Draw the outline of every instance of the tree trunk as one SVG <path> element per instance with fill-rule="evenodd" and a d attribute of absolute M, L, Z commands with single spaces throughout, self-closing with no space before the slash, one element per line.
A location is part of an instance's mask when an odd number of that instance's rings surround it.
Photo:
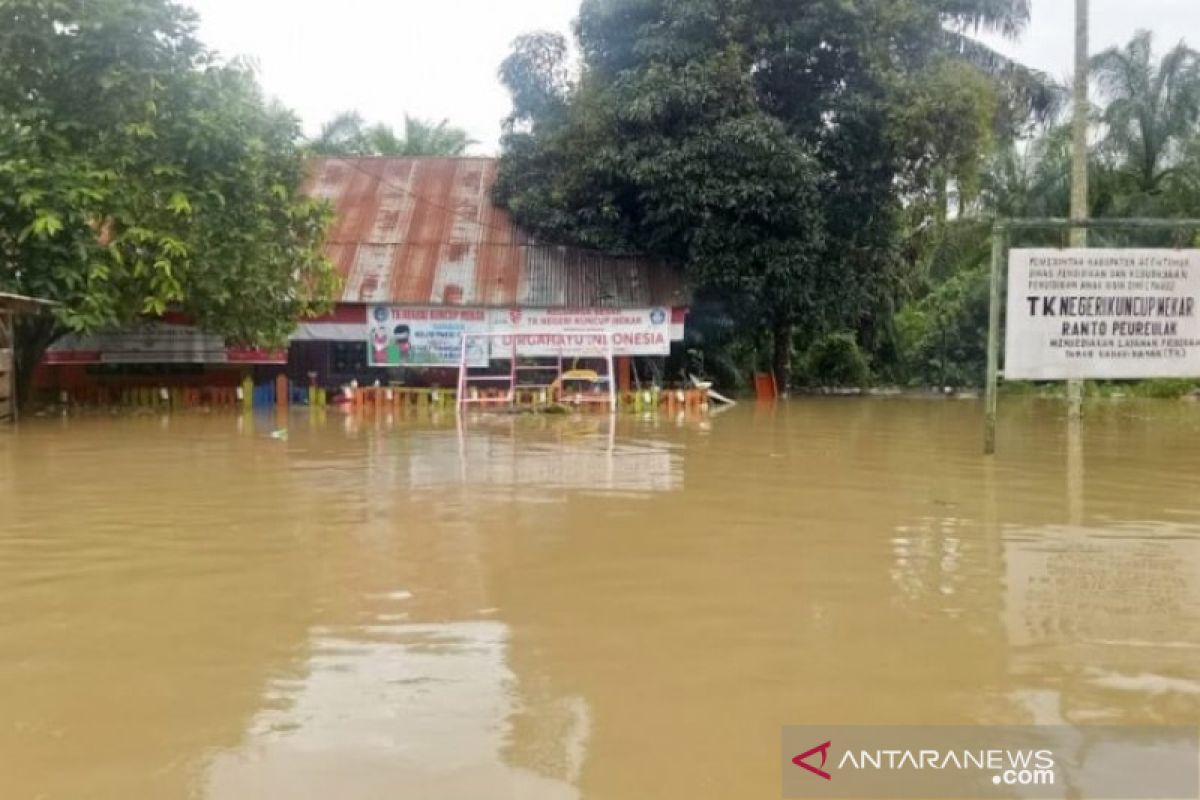
<path fill-rule="evenodd" d="M 50 345 L 63 335 L 64 331 L 53 317 L 42 314 L 18 317 L 15 324 L 14 359 L 18 409 L 28 409 L 32 396 L 33 380 L 34 372 Z"/>
<path fill-rule="evenodd" d="M 787 397 L 790 392 L 791 364 L 793 327 L 791 321 L 777 321 L 772 332 L 773 338 L 773 370 L 778 392 L 780 397 Z"/>

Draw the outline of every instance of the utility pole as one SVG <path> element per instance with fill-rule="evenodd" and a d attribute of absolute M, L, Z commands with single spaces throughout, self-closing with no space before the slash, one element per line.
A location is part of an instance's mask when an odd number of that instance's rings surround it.
<path fill-rule="evenodd" d="M 1089 70 L 1089 0 L 1076 0 L 1075 37 L 1075 62 L 1073 96 L 1073 122 L 1072 173 L 1070 215 L 1072 221 L 1085 221 L 1089 218 L 1088 182 Z M 1068 385 L 1068 413 L 1070 418 L 1079 418 L 1082 413 L 1083 380 L 1069 380 Z M 1087 228 L 1072 228 L 1071 235 L 1071 247 L 1087 248 Z"/>

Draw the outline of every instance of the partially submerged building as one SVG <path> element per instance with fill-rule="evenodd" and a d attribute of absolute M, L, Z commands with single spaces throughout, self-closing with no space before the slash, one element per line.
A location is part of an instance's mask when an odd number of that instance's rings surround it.
<path fill-rule="evenodd" d="M 16 347 L 16 315 L 43 313 L 53 307 L 54 303 L 48 301 L 16 294 L 0 292 L 0 422 L 11 422 L 16 420 L 17 414 Z"/>
<path fill-rule="evenodd" d="M 632 356 L 667 356 L 672 342 L 682 340 L 688 295 L 679 272 L 648 258 L 613 256 L 586 249 L 540 243 L 490 200 L 498 164 L 491 158 L 329 158 L 313 160 L 306 191 L 331 203 L 336 213 L 326 250 L 343 281 L 338 303 L 329 317 L 299 321 L 287 352 L 229 348 L 220 338 L 196 329 L 181 318 L 164 317 L 136 330 L 64 338 L 47 353 L 38 384 L 49 389 L 65 389 L 83 385 L 231 385 L 248 371 L 263 379 L 285 370 L 298 384 L 314 380 L 325 386 L 401 379 L 445 385 L 458 364 L 463 331 L 550 335 L 600 329 L 610 332 L 618 360 L 626 364 Z"/>

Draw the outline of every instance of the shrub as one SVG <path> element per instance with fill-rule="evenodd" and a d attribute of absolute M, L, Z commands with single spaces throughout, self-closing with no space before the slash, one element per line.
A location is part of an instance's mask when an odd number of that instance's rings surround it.
<path fill-rule="evenodd" d="M 849 333 L 832 333 L 817 339 L 808 349 L 805 359 L 805 371 L 809 381 L 815 384 L 833 386 L 862 386 L 869 382 L 870 370 L 867 358 L 860 348 L 854 336 Z"/>
<path fill-rule="evenodd" d="M 1191 393 L 1196 387 L 1196 381 L 1189 379 L 1154 379 L 1140 382 L 1133 385 L 1131 394 L 1144 397 L 1162 399 L 1179 399 Z"/>

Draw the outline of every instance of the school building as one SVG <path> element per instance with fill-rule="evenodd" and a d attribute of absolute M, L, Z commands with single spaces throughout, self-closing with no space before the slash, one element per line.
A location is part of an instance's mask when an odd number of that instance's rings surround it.
<path fill-rule="evenodd" d="M 101 388 L 106 396 L 130 387 L 232 387 L 248 374 L 262 382 L 285 372 L 294 383 L 336 387 L 352 381 L 454 386 L 463 332 L 552 337 L 600 329 L 610 333 L 622 377 L 632 357 L 663 357 L 683 335 L 689 295 L 679 272 L 658 261 L 540 243 L 490 199 L 498 164 L 491 158 L 325 158 L 312 161 L 305 191 L 330 202 L 337 211 L 326 250 L 343 281 L 336 309 L 325 318 L 300 320 L 287 349 L 274 351 L 230 347 L 219 337 L 194 328 L 183 316 L 168 314 L 134 329 L 63 338 L 50 349 L 39 369 L 36 385 L 47 393 Z"/>

